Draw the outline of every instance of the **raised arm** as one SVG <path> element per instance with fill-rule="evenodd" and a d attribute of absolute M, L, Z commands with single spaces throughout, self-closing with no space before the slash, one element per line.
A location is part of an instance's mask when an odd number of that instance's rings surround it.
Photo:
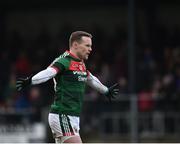
<path fill-rule="evenodd" d="M 43 70 L 36 74 L 36 75 L 25 78 L 21 78 L 17 79 L 16 83 L 16 87 L 18 91 L 20 91 L 24 89 L 25 88 L 30 85 L 34 85 L 38 84 L 43 83 L 54 77 L 59 71 L 54 67 L 50 67 L 46 68 L 45 70 Z"/>
<path fill-rule="evenodd" d="M 54 77 L 58 72 L 58 70 L 54 67 L 49 67 L 46 69 L 41 71 L 32 77 L 31 82 L 32 85 L 43 83 Z"/>

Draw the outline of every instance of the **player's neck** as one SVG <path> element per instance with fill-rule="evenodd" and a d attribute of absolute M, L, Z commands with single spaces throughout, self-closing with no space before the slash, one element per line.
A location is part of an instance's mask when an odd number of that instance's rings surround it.
<path fill-rule="evenodd" d="M 70 49 L 69 51 L 72 56 L 78 59 L 80 59 L 77 54 L 73 49 Z"/>

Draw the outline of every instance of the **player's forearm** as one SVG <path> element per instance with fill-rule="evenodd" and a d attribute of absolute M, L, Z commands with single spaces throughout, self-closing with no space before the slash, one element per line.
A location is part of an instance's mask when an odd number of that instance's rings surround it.
<path fill-rule="evenodd" d="M 99 81 L 97 77 L 93 76 L 90 72 L 90 76 L 89 74 L 87 81 L 87 85 L 88 85 L 99 92 L 103 94 L 107 92 L 108 90 L 108 88 Z"/>
<path fill-rule="evenodd" d="M 32 77 L 31 84 L 34 85 L 38 84 L 43 83 L 54 77 L 57 73 L 56 69 L 52 68 L 53 67 L 48 67 L 48 68 L 42 71 L 41 71 Z"/>

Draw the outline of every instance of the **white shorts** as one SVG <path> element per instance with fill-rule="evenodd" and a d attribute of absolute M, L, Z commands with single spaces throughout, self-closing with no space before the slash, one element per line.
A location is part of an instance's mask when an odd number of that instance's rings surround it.
<path fill-rule="evenodd" d="M 75 136 L 75 135 L 79 136 L 79 128 L 80 130 L 79 123 L 79 117 L 75 116 L 71 116 L 63 114 L 61 114 L 49 113 L 48 120 L 51 130 L 53 134 L 54 139 L 55 138 L 65 136 Z"/>

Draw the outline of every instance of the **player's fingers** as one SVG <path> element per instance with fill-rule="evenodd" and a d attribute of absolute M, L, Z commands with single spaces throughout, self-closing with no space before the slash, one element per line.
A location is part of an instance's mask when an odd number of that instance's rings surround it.
<path fill-rule="evenodd" d="M 115 89 L 112 91 L 116 92 L 119 92 L 119 89 Z"/>
<path fill-rule="evenodd" d="M 17 87 L 17 91 L 21 91 L 22 87 Z"/>
<path fill-rule="evenodd" d="M 114 92 L 113 94 L 114 96 L 118 95 L 118 92 Z"/>
<path fill-rule="evenodd" d="M 21 79 L 17 79 L 16 82 L 23 82 L 25 81 Z"/>
<path fill-rule="evenodd" d="M 119 86 L 119 83 L 115 83 L 112 87 L 113 89 Z"/>
<path fill-rule="evenodd" d="M 21 87 L 23 85 L 21 84 L 16 84 L 16 87 Z"/>
<path fill-rule="evenodd" d="M 23 84 L 23 82 L 22 81 L 18 81 L 17 80 L 16 85 Z"/>
<path fill-rule="evenodd" d="M 119 92 L 119 90 L 115 90 L 114 89 L 113 94 L 117 95 Z"/>
<path fill-rule="evenodd" d="M 114 99 L 118 96 L 119 92 L 113 92 L 112 97 Z"/>
<path fill-rule="evenodd" d="M 22 85 L 24 84 L 20 83 L 16 83 L 16 87 L 17 91 L 20 91 L 22 89 Z"/>
<path fill-rule="evenodd" d="M 112 98 L 114 98 L 119 94 L 117 93 L 113 93 L 112 96 Z"/>
<path fill-rule="evenodd" d="M 22 78 L 18 78 L 17 81 L 24 81 L 26 79 Z"/>
<path fill-rule="evenodd" d="M 15 85 L 17 86 L 15 87 L 19 87 L 23 85 L 19 83 Z"/>

